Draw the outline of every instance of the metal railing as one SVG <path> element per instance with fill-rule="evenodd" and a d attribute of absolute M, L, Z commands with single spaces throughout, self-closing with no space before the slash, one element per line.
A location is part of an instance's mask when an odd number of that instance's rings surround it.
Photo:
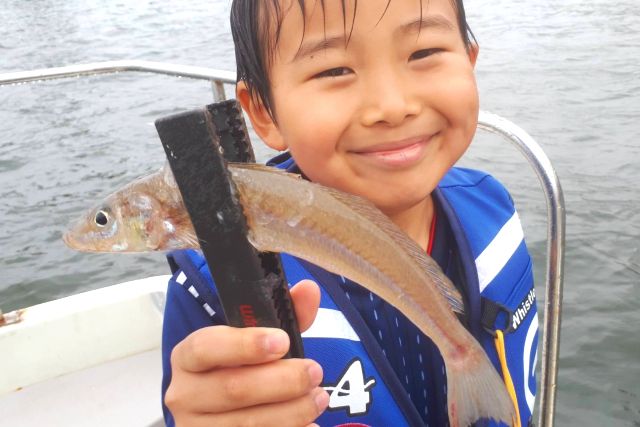
<path fill-rule="evenodd" d="M 552 427 L 554 422 L 556 395 L 561 315 L 564 253 L 565 221 L 564 198 L 559 180 L 549 159 L 536 141 L 522 129 L 508 120 L 488 112 L 480 111 L 478 128 L 501 135 L 514 145 L 526 159 L 538 177 L 547 202 L 547 251 L 545 285 L 545 298 L 540 382 L 538 427 Z M 235 72 L 157 62 L 133 60 L 120 60 L 85 64 L 0 74 L 0 86 L 56 79 L 61 78 L 127 72 L 143 72 L 190 78 L 210 81 L 215 102 L 225 100 L 224 84 L 235 84 Z"/>
<path fill-rule="evenodd" d="M 565 212 L 563 192 L 557 175 L 549 159 L 535 140 L 522 129 L 511 122 L 494 114 L 482 111 L 479 117 L 478 128 L 501 135 L 515 146 L 526 159 L 536 174 L 545 196 L 547 207 L 547 252 L 545 282 L 545 299 L 541 365 L 541 389 L 538 395 L 539 403 L 538 427 L 552 427 L 554 422 L 557 385 L 557 379 L 561 318 L 565 228 Z"/>
<path fill-rule="evenodd" d="M 125 72 L 143 72 L 203 80 L 207 80 L 211 82 L 215 102 L 226 100 L 223 84 L 235 84 L 237 75 L 233 72 L 202 67 L 189 66 L 158 62 L 135 60 L 119 60 L 75 65 L 0 74 L 0 86 L 64 78 L 77 77 L 101 74 L 111 74 Z"/>

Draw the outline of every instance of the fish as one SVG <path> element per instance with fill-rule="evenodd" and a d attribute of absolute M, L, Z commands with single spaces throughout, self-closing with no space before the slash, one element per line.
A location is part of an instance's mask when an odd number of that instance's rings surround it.
<path fill-rule="evenodd" d="M 257 250 L 290 254 L 360 284 L 399 310 L 436 344 L 443 357 L 447 379 L 448 414 L 451 426 L 467 426 L 481 418 L 489 418 L 511 424 L 516 417 L 514 407 L 501 377 L 478 342 L 459 321 L 455 313 L 464 313 L 463 298 L 434 260 L 415 242 L 368 200 L 305 180 L 298 175 L 263 165 L 229 163 L 228 170 L 247 221 L 249 241 Z M 64 235 L 65 244 L 76 250 L 98 252 L 132 252 L 198 248 L 198 241 L 169 166 L 165 166 L 157 172 L 136 180 L 112 194 L 79 218 Z"/>

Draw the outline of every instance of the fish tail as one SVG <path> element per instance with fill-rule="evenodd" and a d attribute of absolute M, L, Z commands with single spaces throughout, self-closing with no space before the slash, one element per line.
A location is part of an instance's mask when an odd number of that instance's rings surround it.
<path fill-rule="evenodd" d="M 447 396 L 450 425 L 454 427 L 466 427 L 481 418 L 490 419 L 503 422 L 510 426 L 515 425 L 516 416 L 513 404 L 502 379 L 482 349 L 478 345 L 476 349 L 468 352 L 465 357 L 446 364 L 447 384 Z"/>

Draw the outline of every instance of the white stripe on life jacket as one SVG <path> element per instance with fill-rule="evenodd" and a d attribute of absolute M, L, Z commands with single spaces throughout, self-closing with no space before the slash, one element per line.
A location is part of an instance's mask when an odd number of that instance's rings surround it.
<path fill-rule="evenodd" d="M 302 337 L 307 338 L 329 338 L 346 339 L 354 341 L 360 341 L 358 336 L 345 317 L 343 313 L 337 310 L 323 308 L 319 308 L 316 318 L 310 328 L 302 334 Z"/>
<path fill-rule="evenodd" d="M 524 238 L 522 229 L 518 214 L 514 212 L 513 216 L 509 219 L 489 244 L 475 260 L 479 279 L 479 287 L 481 292 L 489 285 L 510 259 Z"/>

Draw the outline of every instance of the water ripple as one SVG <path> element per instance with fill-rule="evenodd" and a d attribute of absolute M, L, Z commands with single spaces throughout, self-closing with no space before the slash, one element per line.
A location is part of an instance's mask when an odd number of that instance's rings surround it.
<path fill-rule="evenodd" d="M 640 63 L 636 58 L 640 48 L 640 17 L 637 0 L 524 0 L 477 0 L 467 3 L 468 17 L 481 46 L 477 72 L 483 108 L 515 120 L 540 142 L 553 162 L 564 187 L 568 216 L 565 299 L 557 423 L 564 426 L 598 425 L 626 426 L 640 423 L 637 381 L 640 376 L 640 355 L 632 338 L 637 336 L 640 256 L 639 167 Z M 134 73 L 0 87 L 0 246 L 12 249 L 2 251 L 3 280 L 0 284 L 0 308 L 8 310 L 141 276 L 168 272 L 162 254 L 127 256 L 79 254 L 65 248 L 59 238 L 69 220 L 107 192 L 160 166 L 165 159 L 152 123 L 156 118 L 213 102 L 210 87 L 207 83 Z M 234 70 L 234 59 L 229 29 L 227 0 L 192 1 L 180 4 L 166 0 L 147 2 L 70 2 L 6 0 L 0 10 L 0 72 L 127 58 L 169 62 Z M 496 140 L 480 135 L 465 161 L 493 172 L 511 188 L 521 214 L 536 266 L 535 279 L 542 278 L 545 206 L 537 188 L 537 180 L 515 153 Z M 262 161 L 272 153 L 260 143 L 255 148 Z"/>

